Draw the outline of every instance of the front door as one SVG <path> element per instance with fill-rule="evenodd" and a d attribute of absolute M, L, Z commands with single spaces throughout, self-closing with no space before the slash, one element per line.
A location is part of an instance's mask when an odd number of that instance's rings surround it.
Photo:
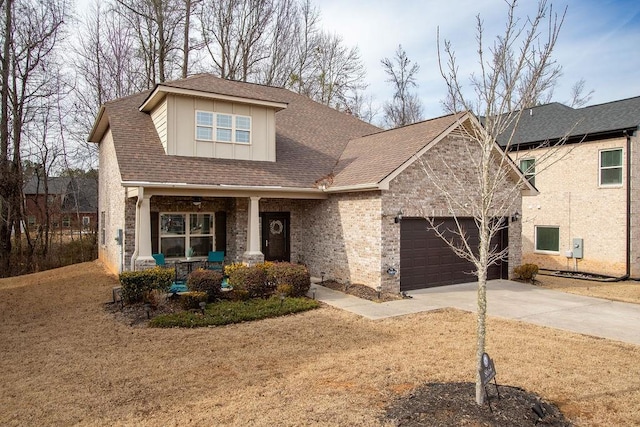
<path fill-rule="evenodd" d="M 262 236 L 262 245 L 261 249 L 266 261 L 290 261 L 290 236 L 289 234 L 290 212 L 261 212 Z"/>

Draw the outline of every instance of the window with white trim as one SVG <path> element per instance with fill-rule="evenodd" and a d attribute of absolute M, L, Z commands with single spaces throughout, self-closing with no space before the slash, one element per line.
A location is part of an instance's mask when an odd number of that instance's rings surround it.
<path fill-rule="evenodd" d="M 544 252 L 559 253 L 559 227 L 555 226 L 535 226 L 535 252 Z"/>
<path fill-rule="evenodd" d="M 204 111 L 196 111 L 196 140 L 247 144 L 251 144 L 251 117 L 231 114 L 216 113 Z"/>
<path fill-rule="evenodd" d="M 90 224 L 90 217 L 88 216 L 83 216 L 82 219 L 82 223 L 83 227 L 88 227 Z"/>
<path fill-rule="evenodd" d="M 617 148 L 619 149 L 605 150 L 600 151 L 599 174 L 599 186 L 617 186 L 622 185 L 622 165 L 623 157 L 621 148 Z"/>
<path fill-rule="evenodd" d="M 524 176 L 529 182 L 533 186 L 535 186 L 535 159 L 524 159 L 520 161 L 520 168 Z"/>
<path fill-rule="evenodd" d="M 70 217 L 66 216 L 62 218 L 62 226 L 68 228 L 71 226 L 71 221 Z"/>
<path fill-rule="evenodd" d="M 208 256 L 209 251 L 213 250 L 214 238 L 214 213 L 160 213 L 160 231 L 159 235 L 160 241 L 160 252 L 168 258 L 185 257 L 187 248 L 193 248 L 193 256 Z"/>

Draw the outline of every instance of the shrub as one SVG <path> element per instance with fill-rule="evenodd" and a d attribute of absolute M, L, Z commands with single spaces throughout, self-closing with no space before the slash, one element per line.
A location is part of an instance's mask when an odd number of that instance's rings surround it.
<path fill-rule="evenodd" d="M 166 293 L 173 282 L 175 275 L 175 270 L 159 267 L 142 271 L 122 272 L 119 276 L 122 288 L 122 296 L 124 303 L 130 304 L 143 301 L 150 291 L 157 289 Z"/>
<path fill-rule="evenodd" d="M 283 262 L 281 263 L 271 263 L 271 265 L 267 267 L 267 281 L 272 283 L 277 287 L 284 285 L 288 285 L 292 288 L 288 295 L 296 297 L 301 297 L 306 295 L 310 288 L 310 275 L 306 267 L 302 265 Z"/>
<path fill-rule="evenodd" d="M 279 295 L 283 294 L 288 297 L 292 296 L 293 288 L 291 285 L 287 284 L 280 284 L 282 285 L 278 285 L 276 289 L 276 293 Z"/>
<path fill-rule="evenodd" d="M 205 292 L 207 293 L 209 301 L 214 301 L 220 297 L 222 293 L 221 287 L 223 278 L 223 274 L 218 271 L 199 269 L 189 275 L 187 283 L 188 289 L 192 291 Z"/>
<path fill-rule="evenodd" d="M 240 263 L 232 263 L 224 266 L 224 272 L 225 276 L 229 277 L 232 276 L 235 270 L 244 268 L 246 267 L 244 264 Z"/>
<path fill-rule="evenodd" d="M 268 299 L 255 299 L 248 301 L 225 301 L 208 305 L 204 316 L 190 311 L 160 315 L 153 318 L 148 324 L 152 327 L 190 327 L 216 326 L 281 316 L 317 308 L 321 305 L 317 301 L 306 298 L 286 298 L 283 302 L 278 298 L 270 298 Z"/>
<path fill-rule="evenodd" d="M 186 292 L 180 295 L 180 304 L 184 310 L 199 309 L 201 302 L 207 302 L 208 296 L 207 292 L 192 291 Z"/>
<path fill-rule="evenodd" d="M 229 275 L 228 283 L 236 290 L 244 290 L 248 292 L 249 298 L 262 298 L 267 297 L 273 294 L 275 290 L 275 286 L 267 282 L 267 275 L 264 268 L 256 266 L 249 267 L 247 266 L 233 268 Z"/>
<path fill-rule="evenodd" d="M 514 274 L 516 278 L 521 280 L 528 281 L 534 284 L 536 275 L 538 274 L 539 268 L 536 264 L 523 264 L 514 268 Z"/>

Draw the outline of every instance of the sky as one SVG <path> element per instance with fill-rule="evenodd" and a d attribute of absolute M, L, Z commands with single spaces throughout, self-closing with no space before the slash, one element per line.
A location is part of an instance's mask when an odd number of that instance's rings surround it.
<path fill-rule="evenodd" d="M 484 21 L 486 41 L 504 32 L 507 9 L 505 0 L 314 0 L 321 13 L 323 29 L 342 35 L 346 45 L 358 47 L 367 70 L 368 91 L 380 105 L 394 95 L 380 64 L 381 58 L 392 58 L 400 43 L 409 58 L 420 66 L 418 77 L 418 94 L 423 104 L 425 118 L 437 117 L 444 113 L 440 103 L 446 94 L 446 87 L 439 71 L 437 59 L 437 32 L 439 27 L 441 39 L 450 40 L 456 53 L 460 68 L 460 75 L 467 77 L 478 68 L 475 28 L 477 14 Z M 553 2 L 553 9 L 561 12 L 567 7 L 566 16 L 553 57 L 562 68 L 563 73 L 554 92 L 553 101 L 568 103 L 572 86 L 581 79 L 585 79 L 587 91 L 595 90 L 588 105 L 597 104 L 640 95 L 640 0 L 566 0 Z M 537 0 L 521 0 L 517 14 L 523 18 L 535 15 Z"/>
<path fill-rule="evenodd" d="M 392 58 L 400 43 L 409 58 L 420 66 L 417 91 L 423 105 L 425 119 L 439 116 L 445 113 L 440 105 L 446 94 L 446 88 L 437 63 L 437 32 L 439 28 L 441 39 L 450 40 L 456 53 L 461 76 L 467 77 L 477 70 L 476 16 L 480 15 L 485 27 L 485 40 L 492 40 L 504 31 L 507 9 L 506 0 L 312 0 L 321 13 L 321 25 L 324 30 L 341 35 L 346 46 L 357 46 L 367 71 L 367 90 L 380 110 L 374 121 L 382 119 L 381 105 L 392 98 L 393 91 L 380 63 L 382 58 Z M 559 0 L 552 2 L 554 10 L 561 13 L 567 8 L 566 16 L 553 56 L 564 71 L 554 91 L 553 101 L 567 103 L 570 99 L 571 87 L 582 78 L 586 81 L 586 91 L 594 90 L 588 105 L 608 102 L 640 95 L 640 0 Z M 523 19 L 534 15 L 538 2 L 534 0 L 520 0 L 517 14 Z M 96 0 L 76 0 L 80 12 Z"/>

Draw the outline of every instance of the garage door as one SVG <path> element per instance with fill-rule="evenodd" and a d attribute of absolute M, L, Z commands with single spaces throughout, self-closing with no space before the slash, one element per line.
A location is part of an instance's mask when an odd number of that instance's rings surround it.
<path fill-rule="evenodd" d="M 400 289 L 404 291 L 475 281 L 476 277 L 472 274 L 475 270 L 473 264 L 456 256 L 450 248 L 436 234 L 433 230 L 429 230 L 427 221 L 422 218 L 403 218 L 401 224 L 401 239 L 400 254 L 401 280 Z M 477 246 L 479 240 L 477 228 L 472 218 L 458 219 L 469 235 L 472 246 Z M 507 266 L 504 261 L 501 265 L 490 266 L 488 273 L 488 279 L 499 279 Z M 455 229 L 456 225 L 452 218 L 437 218 L 435 223 L 442 223 L 441 230 L 448 229 Z M 501 249 L 507 246 L 507 229 L 494 238 L 493 244 L 498 244 Z"/>

